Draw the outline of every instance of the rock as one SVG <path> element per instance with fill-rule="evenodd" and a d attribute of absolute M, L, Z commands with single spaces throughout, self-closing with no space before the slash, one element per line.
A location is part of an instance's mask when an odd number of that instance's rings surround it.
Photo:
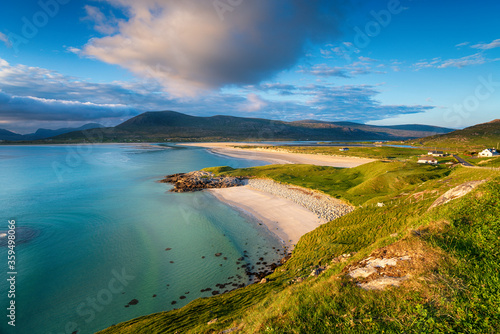
<path fill-rule="evenodd" d="M 319 276 L 324 270 L 324 268 L 320 268 L 322 267 L 313 269 L 310 275 L 311 276 Z"/>
<path fill-rule="evenodd" d="M 216 323 L 218 320 L 218 318 L 217 318 L 210 320 L 207 324 L 207 325 L 211 325 Z"/>
<path fill-rule="evenodd" d="M 260 282 L 260 284 L 263 284 L 269 282 L 269 279 L 267 278 L 262 278 Z"/>
<path fill-rule="evenodd" d="M 136 299 L 131 300 L 128 304 L 130 305 L 134 305 L 138 304 L 139 301 Z"/>
<path fill-rule="evenodd" d="M 163 183 L 172 183 L 175 187 L 169 191 L 174 192 L 185 192 L 198 191 L 203 189 L 216 188 L 225 188 L 239 186 L 243 185 L 243 179 L 241 178 L 225 176 L 215 177 L 213 173 L 200 171 L 194 171 L 196 172 L 174 174 L 166 176 L 164 179 L 159 181 Z"/>
<path fill-rule="evenodd" d="M 375 268 L 371 267 L 362 267 L 364 268 L 360 268 L 350 271 L 349 274 L 352 278 L 365 278 L 377 272 L 377 271 Z"/>
<path fill-rule="evenodd" d="M 166 248 L 165 251 L 169 251 L 173 248 Z"/>
<path fill-rule="evenodd" d="M 215 256 L 217 257 L 219 257 L 223 254 L 221 253 L 216 253 Z"/>
<path fill-rule="evenodd" d="M 383 277 L 370 281 L 366 283 L 361 283 L 357 285 L 365 290 L 382 290 L 389 286 L 399 286 L 401 283 L 409 278 L 410 277 L 406 276 L 404 277 Z"/>
<path fill-rule="evenodd" d="M 442 205 L 450 201 L 461 197 L 467 194 L 481 184 L 488 180 L 482 180 L 480 181 L 473 181 L 467 182 L 451 189 L 441 196 L 430 206 L 429 210 L 440 205 Z"/>

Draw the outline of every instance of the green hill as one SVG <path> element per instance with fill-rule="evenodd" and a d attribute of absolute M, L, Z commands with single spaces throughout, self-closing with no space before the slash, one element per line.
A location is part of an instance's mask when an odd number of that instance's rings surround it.
<path fill-rule="evenodd" d="M 445 134 L 432 136 L 410 141 L 411 144 L 416 145 L 422 145 L 428 147 L 435 147 L 443 149 L 455 149 L 471 151 L 477 151 L 482 150 L 485 148 L 500 147 L 500 119 L 497 119 L 490 122 L 476 125 L 460 130 L 455 131 Z"/>
<path fill-rule="evenodd" d="M 198 299 L 179 309 L 141 317 L 104 329 L 101 334 L 123 333 L 342 333 L 496 333 L 500 324 L 500 171 L 465 168 L 432 167 L 400 162 L 375 162 L 348 170 L 304 165 L 268 166 L 234 170 L 227 167 L 211 168 L 212 172 L 235 175 L 255 175 L 323 191 L 361 206 L 349 214 L 323 225 L 302 237 L 287 262 L 269 275 L 267 283 L 250 285 L 219 296 Z M 358 287 L 370 279 L 353 279 L 346 273 L 364 265 L 368 257 L 385 259 L 397 257 L 400 264 L 377 271 L 378 278 L 383 279 L 385 271 L 404 280 L 401 287 L 390 287 L 384 290 L 365 290 Z M 436 199 L 452 188 L 470 180 L 489 180 L 468 195 L 431 209 Z M 320 275 L 311 276 L 311 272 L 324 269 Z M 373 204 L 378 201 L 385 203 L 382 207 Z"/>
<path fill-rule="evenodd" d="M 342 123 L 311 121 L 288 122 L 264 119 L 227 116 L 197 117 L 171 111 L 163 111 L 159 112 L 147 112 L 130 119 L 116 127 L 73 132 L 54 137 L 50 142 L 78 142 L 87 141 L 110 142 L 145 141 L 265 141 L 286 140 L 392 140 L 399 140 L 424 136 L 452 131 L 450 129 L 420 126 L 406 126 L 402 128 L 382 127 L 351 123 Z"/>

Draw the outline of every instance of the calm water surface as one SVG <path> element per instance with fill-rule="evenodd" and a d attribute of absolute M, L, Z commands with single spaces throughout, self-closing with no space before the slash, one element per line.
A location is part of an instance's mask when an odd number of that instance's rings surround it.
<path fill-rule="evenodd" d="M 155 182 L 166 174 L 196 170 L 211 166 L 250 167 L 265 163 L 212 155 L 203 149 L 114 145 L 91 145 L 85 146 L 0 146 L 0 256 L 3 276 L 0 280 L 1 304 L 0 333 L 87 333 L 91 333 L 139 316 L 180 307 L 201 296 L 211 296 L 211 291 L 199 292 L 203 289 L 222 290 L 214 286 L 219 283 L 239 284 L 249 282 L 241 263 L 255 264 L 262 255 L 269 261 L 277 261 L 281 256 L 272 247 L 279 247 L 279 242 L 253 221 L 204 192 L 180 194 L 166 192 L 171 186 Z M 15 220 L 17 228 L 16 265 L 16 327 L 7 326 L 6 309 L 8 305 L 7 260 L 6 234 L 8 220 Z M 237 265 L 237 261 L 246 254 L 245 260 Z M 138 304 L 128 305 L 135 298 Z"/>

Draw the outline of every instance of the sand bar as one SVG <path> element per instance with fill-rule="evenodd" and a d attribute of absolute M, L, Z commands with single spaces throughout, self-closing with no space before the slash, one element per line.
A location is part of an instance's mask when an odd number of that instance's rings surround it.
<path fill-rule="evenodd" d="M 260 220 L 269 230 L 280 238 L 286 246 L 292 249 L 294 245 L 298 242 L 301 236 L 315 229 L 323 223 L 315 214 L 303 207 L 289 200 L 272 195 L 252 188 L 246 184 L 246 186 L 218 189 L 210 189 L 209 191 L 220 200 L 241 210 L 242 210 Z"/>
<path fill-rule="evenodd" d="M 244 145 L 257 146 L 263 144 L 235 143 L 188 143 L 179 145 L 189 146 L 204 147 L 210 149 L 211 152 L 237 158 L 265 161 L 274 164 L 309 164 L 323 166 L 350 168 L 374 161 L 373 159 L 350 157 L 334 156 L 311 154 L 306 154 L 282 152 L 272 152 L 255 149 L 244 149 L 232 147 L 235 145 Z"/>

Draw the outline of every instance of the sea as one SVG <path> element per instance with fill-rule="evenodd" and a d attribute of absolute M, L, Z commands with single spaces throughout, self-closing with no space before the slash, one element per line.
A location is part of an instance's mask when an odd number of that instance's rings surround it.
<path fill-rule="evenodd" d="M 0 146 L 0 274 L 0 333 L 32 334 L 37 333 L 93 333 L 118 323 L 149 314 L 179 308 L 200 297 L 208 297 L 250 282 L 243 265 L 257 267 L 263 256 L 268 263 L 276 262 L 283 256 L 280 241 L 250 216 L 219 201 L 208 192 L 180 193 L 167 192 L 173 186 L 157 182 L 165 175 L 196 170 L 212 166 L 228 166 L 239 168 L 262 165 L 266 162 L 232 158 L 213 154 L 202 148 L 171 145 L 111 145 Z M 9 244 L 9 235 L 15 235 L 15 244 Z"/>

